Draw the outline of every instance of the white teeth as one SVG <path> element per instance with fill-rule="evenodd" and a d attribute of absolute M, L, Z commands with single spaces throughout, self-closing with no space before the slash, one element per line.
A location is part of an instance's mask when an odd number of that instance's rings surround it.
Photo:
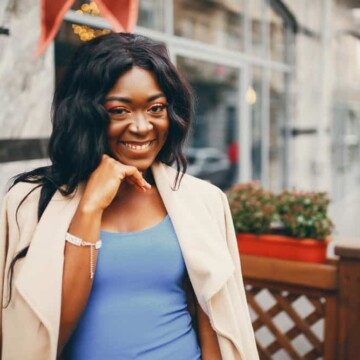
<path fill-rule="evenodd" d="M 151 143 L 151 142 L 146 143 L 142 145 L 136 145 L 124 142 L 123 143 L 124 145 L 129 148 L 135 150 L 143 150 L 149 147 Z"/>

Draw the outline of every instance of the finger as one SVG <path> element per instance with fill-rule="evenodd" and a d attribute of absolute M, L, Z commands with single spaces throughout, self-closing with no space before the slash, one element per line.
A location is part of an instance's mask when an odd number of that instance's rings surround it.
<path fill-rule="evenodd" d="M 115 159 L 110 159 L 114 162 L 118 169 L 120 179 L 122 180 L 128 177 L 132 177 L 134 178 L 136 183 L 141 187 L 146 187 L 144 188 L 151 189 L 151 185 L 146 181 L 142 175 L 142 174 L 135 166 L 131 166 L 123 164 L 117 160 Z"/>
<path fill-rule="evenodd" d="M 138 190 L 142 192 L 143 192 L 147 190 L 148 189 L 144 187 L 139 185 L 137 181 L 132 177 L 126 177 L 124 180 L 132 186 L 133 186 Z"/>
<path fill-rule="evenodd" d="M 121 169 L 120 170 L 120 176 L 122 180 L 125 178 L 132 178 L 137 185 L 142 188 L 149 189 L 151 188 L 151 185 L 144 179 L 142 175 L 137 168 L 132 166 L 120 165 Z"/>

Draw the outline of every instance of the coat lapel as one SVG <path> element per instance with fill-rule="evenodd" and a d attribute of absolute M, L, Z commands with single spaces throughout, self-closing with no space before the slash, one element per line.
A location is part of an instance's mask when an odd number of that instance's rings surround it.
<path fill-rule="evenodd" d="M 183 179 L 178 190 L 172 190 L 176 174 L 175 170 L 161 163 L 155 163 L 152 168 L 156 184 L 165 206 L 170 217 L 177 235 L 189 276 L 198 300 L 204 311 L 208 314 L 207 302 L 225 283 L 234 271 L 234 266 L 230 255 L 227 249 L 224 236 L 217 227 L 196 190 L 191 185 L 186 183 L 186 178 Z M 223 209 L 219 209 L 219 217 L 223 216 Z"/>
<path fill-rule="evenodd" d="M 248 320 L 246 300 L 245 296 L 241 297 L 236 290 L 238 286 L 234 277 L 235 269 L 227 244 L 227 234 L 221 232 L 214 216 L 209 213 L 204 200 L 204 196 L 200 197 L 201 187 L 207 185 L 191 181 L 184 177 L 178 190 L 172 190 L 176 174 L 175 170 L 160 163 L 154 164 L 152 168 L 157 187 L 170 217 L 177 235 L 189 276 L 198 300 L 202 308 L 207 314 L 214 329 L 217 333 L 219 344 L 224 357 L 231 359 L 245 359 L 244 346 L 240 340 L 244 334 L 244 339 L 251 337 L 252 331 L 251 324 Z M 225 218 L 225 211 L 224 207 L 219 207 L 217 216 Z M 255 346 L 252 352 L 248 352 L 255 360 L 256 349 Z M 209 199 L 208 206 L 216 206 L 214 202 Z M 239 323 L 241 323 L 243 334 L 239 333 Z M 250 345 L 256 343 L 251 338 Z M 234 308 L 234 302 L 239 308 Z"/>

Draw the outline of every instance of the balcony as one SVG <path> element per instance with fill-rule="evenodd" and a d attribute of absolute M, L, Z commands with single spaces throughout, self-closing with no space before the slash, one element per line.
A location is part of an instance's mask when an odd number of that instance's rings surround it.
<path fill-rule="evenodd" d="M 316 264 L 245 255 L 241 256 L 243 273 L 248 303 L 251 310 L 254 330 L 256 335 L 260 359 L 305 359 L 346 360 L 359 359 L 360 349 L 359 335 L 360 331 L 360 244 L 349 243 L 336 246 L 335 251 L 337 258 L 328 261 L 324 264 Z M 280 315 L 286 317 L 290 326 L 284 331 L 281 327 L 278 320 Z M 295 306 L 300 300 L 309 305 L 305 315 L 299 310 L 299 306 Z M 306 349 L 296 346 L 296 341 L 301 338 L 307 345 Z M 265 305 L 261 298 L 261 293 L 266 293 L 268 300 Z M 264 332 L 268 334 L 266 343 L 260 336 Z M 277 356 L 280 349 L 282 356 Z"/>

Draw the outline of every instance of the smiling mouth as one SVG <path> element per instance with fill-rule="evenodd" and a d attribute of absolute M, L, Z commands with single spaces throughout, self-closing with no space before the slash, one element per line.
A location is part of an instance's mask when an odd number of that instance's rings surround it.
<path fill-rule="evenodd" d="M 149 148 L 154 142 L 154 140 L 143 143 L 127 142 L 125 142 L 121 141 L 120 143 L 127 148 L 133 150 L 145 150 Z"/>

